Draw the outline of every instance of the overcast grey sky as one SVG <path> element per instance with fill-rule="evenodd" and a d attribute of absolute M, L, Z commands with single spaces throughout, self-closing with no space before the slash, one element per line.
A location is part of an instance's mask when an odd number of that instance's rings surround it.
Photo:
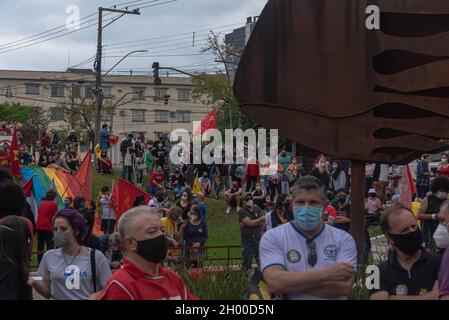
<path fill-rule="evenodd" d="M 177 66 L 190 70 L 213 70 L 214 62 L 211 56 L 197 55 L 204 44 L 208 32 L 204 30 L 213 27 L 229 26 L 216 29 L 216 31 L 228 33 L 234 28 L 244 25 L 248 16 L 258 16 L 268 0 L 184 0 L 163 4 L 170 0 L 143 0 L 129 3 L 132 9 L 138 6 L 159 5 L 141 9 L 141 16 L 127 15 L 105 28 L 102 41 L 105 46 L 105 69 L 112 66 L 120 57 L 133 50 L 148 49 L 147 55 L 157 55 L 150 57 L 130 57 L 118 66 L 117 70 L 140 70 L 149 69 L 154 61 L 158 61 L 165 66 Z M 65 27 L 53 30 L 54 35 L 43 34 L 44 38 L 31 38 L 18 42 L 11 43 L 66 24 L 67 19 L 66 8 L 71 5 L 75 5 L 80 9 L 80 18 L 95 14 L 99 6 L 106 7 L 131 1 L 123 0 L 0 0 L 0 69 L 21 70 L 65 70 L 69 64 L 69 50 L 70 52 L 70 65 L 73 66 L 90 58 L 95 55 L 97 37 L 96 14 L 82 21 L 80 28 L 91 26 L 83 30 L 31 46 L 8 52 L 8 51 L 69 32 Z M 198 31 L 196 35 L 196 46 L 192 48 L 194 31 Z M 80 67 L 92 68 L 93 62 L 90 61 Z M 117 43 L 149 39 L 145 41 L 122 44 Z M 105 16 L 106 20 L 113 16 Z"/>

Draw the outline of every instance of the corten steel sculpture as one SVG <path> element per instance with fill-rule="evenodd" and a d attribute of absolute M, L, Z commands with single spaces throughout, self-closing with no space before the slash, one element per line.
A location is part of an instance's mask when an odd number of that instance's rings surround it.
<path fill-rule="evenodd" d="M 352 160 L 352 198 L 351 229 L 360 250 L 364 240 L 364 162 L 374 162 L 396 164 L 407 163 L 423 153 L 431 153 L 449 149 L 441 140 L 449 137 L 449 0 L 270 0 L 261 14 L 238 67 L 234 90 L 241 109 L 248 115 L 267 128 L 279 128 L 280 134 L 312 149 L 328 154 Z M 380 10 L 380 30 L 368 30 L 366 8 L 371 5 L 377 5 Z"/>

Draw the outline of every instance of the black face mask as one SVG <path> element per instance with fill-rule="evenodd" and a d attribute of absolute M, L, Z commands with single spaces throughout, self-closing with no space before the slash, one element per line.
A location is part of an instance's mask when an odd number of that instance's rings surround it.
<path fill-rule="evenodd" d="M 410 256 L 414 255 L 418 250 L 422 248 L 422 244 L 423 240 L 421 230 L 417 229 L 416 231 L 405 234 L 398 235 L 396 234 L 389 234 L 390 238 L 394 241 L 395 246 L 402 252 Z"/>
<path fill-rule="evenodd" d="M 137 248 L 137 254 L 146 260 L 156 264 L 164 260 L 167 254 L 167 245 L 168 247 L 167 239 L 165 235 L 160 236 L 152 239 L 143 240 L 139 241 L 136 240 L 138 245 Z"/>
<path fill-rule="evenodd" d="M 290 202 L 286 202 L 284 205 L 285 209 L 288 209 L 290 206 Z"/>

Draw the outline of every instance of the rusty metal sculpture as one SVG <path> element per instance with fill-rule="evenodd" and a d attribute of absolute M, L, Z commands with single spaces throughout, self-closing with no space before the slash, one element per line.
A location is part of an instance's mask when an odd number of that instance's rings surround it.
<path fill-rule="evenodd" d="M 359 167 L 353 167 L 353 202 L 357 197 L 358 207 L 361 211 L 363 195 L 355 187 L 363 188 L 363 171 L 362 166 L 363 162 L 405 163 L 425 152 L 435 152 L 449 148 L 441 139 L 449 138 L 449 8 L 448 0 L 312 0 L 270 0 L 261 14 L 241 60 L 234 85 L 235 94 L 242 110 L 265 127 L 278 128 L 281 134 L 309 148 L 332 155 L 353 160 Z M 380 10 L 380 30 L 368 30 L 366 8 L 375 4 Z M 363 238 L 362 221 L 359 216 L 356 225 L 359 241 Z"/>

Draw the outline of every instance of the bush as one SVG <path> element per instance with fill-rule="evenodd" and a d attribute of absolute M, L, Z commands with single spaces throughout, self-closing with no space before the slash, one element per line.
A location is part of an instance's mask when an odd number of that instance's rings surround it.
<path fill-rule="evenodd" d="M 251 273 L 248 271 L 240 270 L 230 267 L 224 267 L 220 270 L 212 269 L 199 269 L 195 273 L 194 269 L 187 269 L 185 266 L 179 265 L 172 267 L 176 273 L 182 277 L 192 293 L 199 297 L 202 300 L 241 300 L 245 299 L 245 291 L 251 279 Z"/>

